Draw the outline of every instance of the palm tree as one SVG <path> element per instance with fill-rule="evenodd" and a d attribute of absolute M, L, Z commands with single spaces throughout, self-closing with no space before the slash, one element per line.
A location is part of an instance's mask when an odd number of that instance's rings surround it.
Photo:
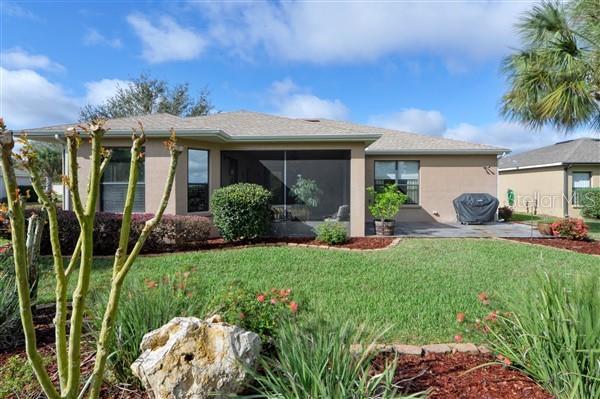
<path fill-rule="evenodd" d="M 548 125 L 566 132 L 570 132 L 577 128 L 589 128 L 600 131 L 600 0 L 577 0 L 567 6 L 556 2 L 545 2 L 535 6 L 531 11 L 527 12 L 517 26 L 523 43 L 523 49 L 509 56 L 504 62 L 503 71 L 508 76 L 509 90 L 502 98 L 502 113 L 510 119 L 526 124 L 535 129 Z"/>

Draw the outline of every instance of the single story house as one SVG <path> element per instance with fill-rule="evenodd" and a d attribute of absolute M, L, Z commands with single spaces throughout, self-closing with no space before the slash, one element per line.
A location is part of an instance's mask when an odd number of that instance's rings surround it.
<path fill-rule="evenodd" d="M 578 189 L 600 187 L 600 138 L 580 138 L 564 141 L 548 146 L 522 153 L 504 157 L 499 162 L 499 192 L 501 204 L 507 204 L 507 194 L 510 189 L 514 192 L 514 208 L 518 211 L 561 217 L 566 216 L 576 217 L 580 216 L 579 200 L 577 193 Z"/>
<path fill-rule="evenodd" d="M 327 219 L 335 219 L 347 224 L 351 236 L 363 236 L 370 217 L 367 207 L 366 187 L 396 183 L 410 198 L 397 218 L 402 221 L 455 221 L 452 199 L 465 192 L 479 192 L 497 195 L 497 158 L 507 149 L 326 119 L 296 119 L 251 112 L 242 111 L 183 118 L 166 114 L 159 114 L 110 120 L 105 124 L 110 131 L 105 138 L 105 147 L 113 149 L 113 158 L 103 177 L 99 210 L 117 212 L 122 208 L 127 178 L 131 129 L 141 122 L 146 130 L 145 163 L 139 181 L 135 210 L 141 212 L 153 212 L 157 207 L 166 177 L 169 156 L 162 143 L 172 127 L 176 130 L 179 144 L 183 148 L 167 213 L 210 215 L 210 195 L 219 187 L 238 182 L 248 182 L 260 184 L 272 192 L 275 225 L 280 234 L 301 234 L 309 232 L 313 226 Z M 67 125 L 26 130 L 31 138 L 61 140 Z M 86 186 L 90 148 L 84 139 L 79 154 L 81 190 Z"/>

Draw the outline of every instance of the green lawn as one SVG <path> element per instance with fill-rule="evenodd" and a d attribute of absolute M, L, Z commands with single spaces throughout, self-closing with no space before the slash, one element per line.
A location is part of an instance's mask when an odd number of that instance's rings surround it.
<path fill-rule="evenodd" d="M 585 273 L 600 274 L 600 261 L 598 257 L 492 239 L 405 239 L 397 247 L 384 251 L 365 253 L 332 251 L 315 248 L 271 247 L 161 255 L 139 258 L 128 278 L 139 282 L 185 271 L 191 271 L 189 284 L 195 295 L 206 298 L 235 281 L 241 281 L 257 292 L 271 288 L 292 288 L 301 299 L 301 306 L 309 309 L 303 314 L 330 319 L 339 319 L 376 326 L 391 326 L 387 339 L 411 343 L 448 342 L 460 330 L 454 319 L 457 312 L 464 312 L 471 318 L 480 317 L 491 310 L 478 302 L 477 295 L 481 291 L 508 296 L 529 289 L 531 280 L 538 269 L 564 274 Z M 110 276 L 110 259 L 100 259 L 95 262 L 91 290 L 106 290 Z M 51 302 L 53 293 L 52 276 L 48 273 L 43 276 L 40 286 L 40 298 Z"/>

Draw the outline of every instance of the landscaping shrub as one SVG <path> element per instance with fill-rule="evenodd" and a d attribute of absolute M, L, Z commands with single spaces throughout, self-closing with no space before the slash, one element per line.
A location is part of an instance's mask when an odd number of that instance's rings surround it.
<path fill-rule="evenodd" d="M 108 349 L 109 353 L 108 364 L 117 382 L 131 384 L 141 388 L 140 381 L 131 373 L 130 366 L 141 354 L 139 347 L 143 337 L 147 333 L 160 327 L 167 323 L 175 317 L 182 316 L 200 316 L 202 312 L 195 298 L 187 289 L 187 273 L 179 274 L 178 272 L 174 278 L 165 277 L 160 281 L 146 280 L 142 283 L 126 283 L 123 292 L 126 300 L 122 301 L 119 306 L 114 329 L 115 333 L 109 342 Z M 108 299 L 106 293 L 93 298 L 93 305 L 91 311 L 92 329 L 96 335 L 100 330 L 103 313 Z"/>
<path fill-rule="evenodd" d="M 552 230 L 554 236 L 556 236 L 573 240 L 584 240 L 588 238 L 588 227 L 582 219 L 572 218 L 564 218 L 554 221 L 551 226 Z"/>
<path fill-rule="evenodd" d="M 600 188 L 592 188 L 588 189 L 578 189 L 578 194 L 580 199 L 580 203 L 582 207 L 582 214 L 586 217 L 600 219 Z"/>
<path fill-rule="evenodd" d="M 272 289 L 265 292 L 255 292 L 238 283 L 234 283 L 221 293 L 213 297 L 208 306 L 209 314 L 219 314 L 227 322 L 259 334 L 264 343 L 268 343 L 281 323 L 287 320 L 291 320 L 298 312 L 298 303 L 294 300 L 290 289 Z"/>
<path fill-rule="evenodd" d="M 262 397 L 291 399 L 318 398 L 399 398 L 392 380 L 394 375 L 396 362 L 391 362 L 383 373 L 372 375 L 370 369 L 374 354 L 367 351 L 368 346 L 376 341 L 371 334 L 352 328 L 349 324 L 330 326 L 317 323 L 309 328 L 302 328 L 295 324 L 285 324 L 279 329 L 275 340 L 276 354 L 274 358 L 262 357 L 260 367 L 264 372 L 255 374 L 256 389 Z M 361 344 L 362 349 L 350 350 L 353 344 Z"/>
<path fill-rule="evenodd" d="M 370 198 L 368 208 L 373 217 L 377 220 L 384 221 L 392 221 L 399 212 L 402 205 L 407 202 L 408 196 L 400 191 L 396 184 L 390 184 L 385 186 L 381 192 L 372 187 L 367 188 L 367 192 Z"/>
<path fill-rule="evenodd" d="M 503 219 L 503 220 L 507 221 L 511 220 L 513 215 L 513 209 L 507 206 L 503 206 L 503 207 L 498 208 L 498 215 L 499 219 Z"/>
<path fill-rule="evenodd" d="M 211 210 L 214 223 L 226 241 L 250 240 L 262 237 L 269 233 L 271 218 L 271 193 L 260 185 L 245 183 L 239 183 L 220 188 L 214 192 L 211 201 Z"/>
<path fill-rule="evenodd" d="M 142 253 L 148 253 L 167 252 L 185 248 L 190 248 L 203 243 L 208 239 L 211 227 L 211 223 L 208 218 L 200 216 L 164 215 L 161 221 L 152 232 L 143 246 Z M 115 213 L 99 212 L 96 216 L 94 227 L 94 255 L 111 255 L 115 253 L 118 245 L 122 215 Z M 57 214 L 59 223 L 59 237 L 63 254 L 71 254 L 75 247 L 79 236 L 79 225 L 74 212 L 58 210 Z M 153 214 L 133 214 L 131 223 L 132 229 L 129 242 L 131 249 L 139 236 L 146 222 L 152 218 Z M 51 253 L 49 234 L 48 228 L 44 230 L 41 246 L 41 253 L 46 255 Z"/>
<path fill-rule="evenodd" d="M 562 398 L 583 399 L 600 397 L 600 329 L 600 281 L 599 277 L 583 276 L 574 279 L 545 275 L 539 277 L 536 288 L 510 299 L 507 305 L 508 314 L 498 315 L 495 322 L 488 323 L 490 330 L 488 337 L 491 348 L 501 354 L 502 358 L 523 370 L 557 397 Z"/>
<path fill-rule="evenodd" d="M 347 230 L 345 226 L 341 223 L 332 221 L 327 221 L 316 227 L 315 231 L 317 235 L 316 238 L 319 241 L 326 243 L 330 245 L 339 245 L 345 243 L 347 240 Z"/>

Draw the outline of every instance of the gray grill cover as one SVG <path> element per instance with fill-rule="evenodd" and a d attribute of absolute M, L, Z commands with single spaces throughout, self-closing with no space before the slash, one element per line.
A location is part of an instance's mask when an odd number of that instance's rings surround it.
<path fill-rule="evenodd" d="M 479 224 L 489 222 L 494 222 L 496 219 L 496 213 L 499 203 L 498 199 L 489 194 L 483 193 L 463 193 L 453 201 L 458 221 L 463 224 Z"/>

